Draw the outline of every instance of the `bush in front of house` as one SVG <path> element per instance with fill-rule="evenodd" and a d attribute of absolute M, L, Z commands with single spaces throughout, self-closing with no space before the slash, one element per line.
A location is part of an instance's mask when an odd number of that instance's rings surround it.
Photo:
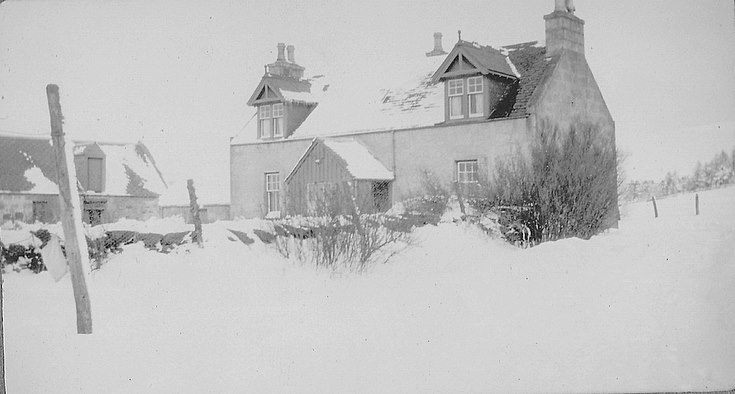
<path fill-rule="evenodd" d="M 398 222 L 398 219 L 383 213 L 361 213 L 359 207 L 364 206 L 348 184 L 338 184 L 333 187 L 321 191 L 320 195 L 312 198 L 309 217 L 293 217 L 274 222 L 275 244 L 278 251 L 286 258 L 294 258 L 304 263 L 312 264 L 317 267 L 335 270 L 340 269 L 356 272 L 362 272 L 377 262 L 385 262 L 398 252 L 400 247 L 411 243 L 410 226 Z"/>
<path fill-rule="evenodd" d="M 587 239 L 603 230 L 609 220 L 617 215 L 617 156 L 612 142 L 600 138 L 600 129 L 594 125 L 576 123 L 566 131 L 546 125 L 542 127 L 537 139 L 531 146 L 527 155 L 520 153 L 510 158 L 498 161 L 492 181 L 481 196 L 471 203 L 480 211 L 495 210 L 508 225 L 529 229 L 531 241 L 536 242 L 572 237 Z"/>
<path fill-rule="evenodd" d="M 439 218 L 444 214 L 447 209 L 451 194 L 448 189 L 444 187 L 436 176 L 428 170 L 421 171 L 421 185 L 420 190 L 412 193 L 413 195 L 404 200 L 402 203 L 405 213 L 409 215 L 426 217 L 431 218 Z"/>

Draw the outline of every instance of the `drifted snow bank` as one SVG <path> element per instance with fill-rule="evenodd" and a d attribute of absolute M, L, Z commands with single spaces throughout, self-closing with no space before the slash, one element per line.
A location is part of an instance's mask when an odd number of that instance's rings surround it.
<path fill-rule="evenodd" d="M 735 188 L 700 193 L 702 215 L 694 216 L 693 194 L 658 201 L 660 217 L 655 220 L 649 203 L 625 207 L 620 228 L 586 241 L 571 238 L 523 250 L 489 238 L 475 228 L 445 222 L 415 230 L 420 243 L 387 264 L 374 267 L 367 274 L 341 276 L 284 260 L 270 247 L 258 242 L 248 247 L 216 232 L 230 228 L 249 232 L 258 222 L 220 222 L 205 227 L 205 247 L 185 246 L 165 256 L 131 244 L 93 275 L 89 283 L 93 311 L 94 335 L 75 335 L 74 303 L 68 277 L 55 284 L 48 274 L 12 273 L 5 275 L 5 331 L 8 392 L 333 392 L 682 391 L 727 389 L 735 384 L 735 238 Z"/>

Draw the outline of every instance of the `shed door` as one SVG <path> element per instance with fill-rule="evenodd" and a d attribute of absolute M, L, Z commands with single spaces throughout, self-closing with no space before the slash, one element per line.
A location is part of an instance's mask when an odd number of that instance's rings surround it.
<path fill-rule="evenodd" d="M 88 190 L 98 192 L 102 192 L 103 159 L 99 158 L 88 158 Z"/>

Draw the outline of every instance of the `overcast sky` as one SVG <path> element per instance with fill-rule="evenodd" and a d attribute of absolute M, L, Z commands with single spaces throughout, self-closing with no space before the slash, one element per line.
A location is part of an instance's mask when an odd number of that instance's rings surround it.
<path fill-rule="evenodd" d="M 79 1 L 9 0 L 0 4 L 0 131 L 27 134 L 50 133 L 45 87 L 49 83 L 59 84 L 66 133 L 70 138 L 115 141 L 144 141 L 152 151 L 169 182 L 194 177 L 206 200 L 229 200 L 229 169 L 228 142 L 254 113 L 245 103 L 261 78 L 264 64 L 274 61 L 276 42 L 296 45 L 296 61 L 309 71 L 354 70 L 355 74 L 369 73 L 377 64 L 389 64 L 405 57 L 421 56 L 432 48 L 434 31 L 444 32 L 444 49 L 450 49 L 460 28 L 463 39 L 496 46 L 544 39 L 544 15 L 553 10 L 553 0 L 507 1 L 239 1 Z M 659 178 L 670 168 L 687 173 L 697 159 L 705 160 L 720 149 L 731 150 L 735 145 L 735 10 L 733 0 L 689 1 L 577 1 L 575 14 L 585 20 L 586 56 L 616 123 L 618 147 L 628 155 L 627 174 L 628 178 Z"/>

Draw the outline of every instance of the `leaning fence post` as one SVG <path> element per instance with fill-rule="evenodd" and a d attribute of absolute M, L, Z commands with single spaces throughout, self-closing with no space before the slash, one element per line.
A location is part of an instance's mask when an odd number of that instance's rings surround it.
<path fill-rule="evenodd" d="M 193 223 L 195 228 L 193 237 L 195 242 L 201 247 L 203 242 L 201 221 L 199 212 L 200 210 L 197 200 L 195 189 L 193 183 L 193 179 L 187 179 L 187 187 L 189 195 L 190 201 L 190 212 Z"/>
<path fill-rule="evenodd" d="M 90 268 L 87 246 L 82 225 L 79 197 L 76 187 L 75 168 L 72 159 L 66 155 L 63 127 L 63 117 L 60 104 L 58 85 L 50 84 L 46 87 L 50 119 L 52 143 L 55 159 L 57 179 L 59 190 L 62 226 L 65 238 L 65 249 L 69 267 L 76 308 L 77 326 L 77 334 L 92 334 L 92 326 L 91 305 L 84 272 Z"/>
<path fill-rule="evenodd" d="M 699 197 L 697 192 L 695 195 L 695 211 L 696 215 L 699 215 L 700 211 L 699 210 Z"/>
<path fill-rule="evenodd" d="M 652 196 L 652 201 L 654 212 L 655 218 L 658 218 L 658 213 L 656 201 L 655 196 Z"/>

